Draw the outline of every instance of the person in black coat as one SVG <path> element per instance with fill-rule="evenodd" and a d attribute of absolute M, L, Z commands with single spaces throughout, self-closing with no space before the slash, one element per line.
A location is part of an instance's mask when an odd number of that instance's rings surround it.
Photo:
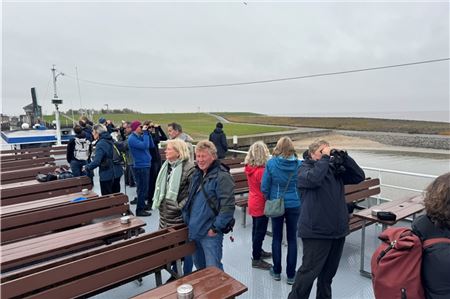
<path fill-rule="evenodd" d="M 337 270 L 342 253 L 346 235 L 349 235 L 349 219 L 347 206 L 345 201 L 344 184 L 356 184 L 366 179 L 363 171 L 345 151 L 332 150 L 328 142 L 324 140 L 319 140 L 310 145 L 305 160 L 300 167 L 297 185 L 301 193 L 302 205 L 300 214 L 298 235 L 302 238 L 303 246 L 303 255 L 302 264 L 297 272 L 294 284 L 288 298 L 308 298 L 315 279 L 318 278 L 317 285 L 317 298 L 331 298 L 331 286 L 332 280 Z"/>
<path fill-rule="evenodd" d="M 217 151 L 218 159 L 222 159 L 225 158 L 226 152 L 228 151 L 228 147 L 225 133 L 223 131 L 223 124 L 219 121 L 216 125 L 216 127 L 209 137 L 209 141 L 213 142 L 217 149 Z"/>
<path fill-rule="evenodd" d="M 417 236 L 424 242 L 430 239 L 441 238 L 440 242 L 424 249 L 422 259 L 422 281 L 427 299 L 439 299 L 450 298 L 450 202 L 450 172 L 440 176 L 434 181 L 430 185 L 426 190 L 424 202 L 426 214 L 416 218 L 412 224 L 412 229 Z"/>

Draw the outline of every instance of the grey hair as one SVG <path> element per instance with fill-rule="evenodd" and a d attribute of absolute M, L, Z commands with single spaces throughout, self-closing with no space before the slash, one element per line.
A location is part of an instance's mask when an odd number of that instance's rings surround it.
<path fill-rule="evenodd" d="M 181 133 L 182 131 L 182 126 L 179 124 L 175 122 L 171 122 L 173 123 L 169 123 L 168 126 L 169 128 L 169 126 L 173 128 L 172 129 Z"/>
<path fill-rule="evenodd" d="M 323 145 L 329 146 L 329 144 L 326 140 L 320 139 L 315 141 L 311 144 L 309 145 L 308 149 L 310 154 L 311 154 L 317 151 L 318 148 Z"/>
<path fill-rule="evenodd" d="M 96 124 L 98 125 L 94 125 L 93 130 L 97 132 L 97 134 L 100 134 L 104 132 L 108 132 L 107 131 L 106 125 L 105 127 L 103 124 Z"/>
<path fill-rule="evenodd" d="M 206 150 L 207 151 L 215 158 L 213 159 L 217 159 L 217 149 L 215 145 L 211 141 L 207 140 L 202 140 L 197 143 L 195 147 L 195 152 Z"/>
<path fill-rule="evenodd" d="M 251 145 L 245 158 L 244 163 L 248 165 L 255 166 L 264 166 L 267 162 L 269 158 L 270 154 L 269 150 L 266 144 L 262 141 L 257 141 Z"/>

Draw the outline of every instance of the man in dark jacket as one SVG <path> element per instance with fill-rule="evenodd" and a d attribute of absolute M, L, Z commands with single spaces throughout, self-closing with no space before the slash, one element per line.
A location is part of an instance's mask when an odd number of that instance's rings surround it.
<path fill-rule="evenodd" d="M 74 128 L 75 137 L 70 140 L 67 146 L 67 153 L 66 155 L 67 161 L 70 165 L 71 170 L 74 177 L 85 175 L 82 171 L 83 166 L 87 164 L 90 159 L 92 148 L 91 143 L 86 137 L 85 133 L 81 127 L 77 125 Z"/>
<path fill-rule="evenodd" d="M 214 131 L 210 134 L 209 139 L 209 141 L 213 142 L 217 149 L 217 154 L 219 159 L 221 159 L 225 158 L 225 155 L 228 150 L 228 147 L 225 133 L 223 131 L 223 124 L 220 122 L 218 122 Z"/>
<path fill-rule="evenodd" d="M 222 260 L 223 231 L 233 218 L 235 206 L 234 187 L 234 183 L 229 171 L 217 159 L 217 153 L 214 144 L 209 141 L 205 140 L 197 143 L 195 151 L 197 162 L 197 166 L 192 178 L 189 190 L 189 196 L 186 204 L 183 209 L 183 217 L 189 229 L 189 239 L 195 241 L 196 245 L 196 250 L 193 257 L 197 269 L 201 269 L 209 266 L 213 266 L 223 270 Z"/>
<path fill-rule="evenodd" d="M 349 235 L 348 212 L 344 194 L 344 184 L 356 184 L 364 180 L 365 176 L 364 172 L 346 152 L 333 150 L 333 154 L 328 141 L 320 140 L 310 145 L 306 158 L 299 170 L 298 187 L 301 192 L 301 197 L 303 201 L 299 221 L 299 235 L 302 239 L 303 245 L 303 255 L 302 264 L 296 275 L 295 281 L 288 299 L 308 298 L 314 281 L 317 277 L 317 298 L 331 298 L 331 286 L 332 280 L 337 270 L 342 253 L 346 235 Z"/>
<path fill-rule="evenodd" d="M 112 138 L 108 132 L 105 126 L 99 124 L 94 126 L 93 131 L 93 136 L 95 140 L 97 140 L 95 147 L 95 153 L 92 162 L 88 163 L 85 168 L 88 172 L 92 172 L 95 168 L 99 167 L 99 176 L 101 192 L 102 195 L 105 195 L 113 193 L 113 188 L 115 176 L 113 161 L 113 147 Z"/>

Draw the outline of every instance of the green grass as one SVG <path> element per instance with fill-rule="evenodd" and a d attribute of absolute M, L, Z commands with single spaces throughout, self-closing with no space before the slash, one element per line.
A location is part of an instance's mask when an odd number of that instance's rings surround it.
<path fill-rule="evenodd" d="M 122 120 L 130 121 L 137 120 L 143 121 L 147 120 L 151 120 L 155 123 L 161 124 L 167 134 L 166 126 L 168 123 L 175 122 L 179 123 L 183 126 L 183 131 L 187 133 L 197 140 L 208 137 L 215 127 L 217 120 L 215 117 L 204 113 L 166 113 L 164 114 L 106 114 L 102 115 L 104 118 L 112 120 L 114 124 L 119 125 Z M 257 134 L 284 131 L 288 129 L 274 126 L 265 126 L 249 124 L 228 124 L 224 123 L 224 131 L 228 137 L 235 135 L 240 136 Z M 44 120 L 50 122 L 54 119 L 54 115 L 45 115 Z M 97 122 L 100 115 L 95 115 L 93 121 Z M 61 122 L 65 124 L 65 118 L 61 117 Z M 79 115 L 74 115 L 75 120 L 79 119 Z"/>
<path fill-rule="evenodd" d="M 259 124 L 278 125 L 301 127 L 305 127 L 342 130 L 373 131 L 424 134 L 450 135 L 450 124 L 443 122 L 416 121 L 408 120 L 397 120 L 387 119 L 365 118 L 339 117 L 280 117 L 261 115 L 233 113 L 217 113 L 232 122 Z"/>

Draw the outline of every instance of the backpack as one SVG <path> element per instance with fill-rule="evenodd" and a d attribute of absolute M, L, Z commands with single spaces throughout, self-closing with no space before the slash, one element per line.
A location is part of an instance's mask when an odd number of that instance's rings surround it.
<path fill-rule="evenodd" d="M 113 164 L 118 165 L 125 165 L 126 161 L 126 158 L 125 153 L 121 152 L 118 148 L 114 142 L 113 144 Z"/>
<path fill-rule="evenodd" d="M 90 151 L 90 141 L 85 138 L 80 138 L 76 137 L 75 140 L 75 144 L 74 155 L 75 159 L 79 160 L 80 161 L 85 161 L 89 159 Z"/>
<path fill-rule="evenodd" d="M 446 238 L 435 238 L 427 239 L 422 243 L 419 237 L 413 233 L 410 228 L 398 227 L 390 227 L 384 231 L 379 235 L 379 239 L 383 242 L 375 251 L 371 260 L 372 280 L 375 297 L 382 299 L 386 298 L 395 299 L 425 299 L 425 294 L 422 282 L 421 276 L 422 256 L 423 250 L 437 243 L 450 243 L 450 239 Z"/>

